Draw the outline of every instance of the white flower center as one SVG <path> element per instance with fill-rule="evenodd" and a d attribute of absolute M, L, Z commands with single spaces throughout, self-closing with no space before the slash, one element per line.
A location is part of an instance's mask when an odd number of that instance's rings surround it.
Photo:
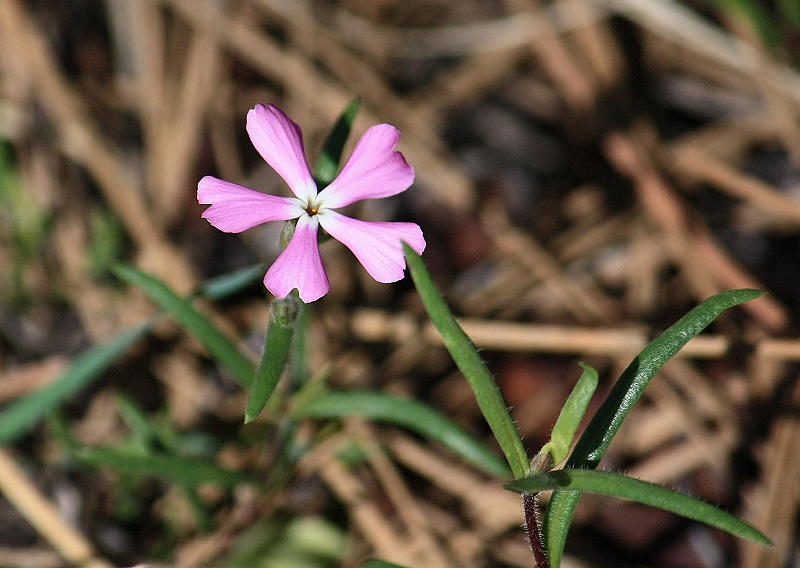
<path fill-rule="evenodd" d="M 322 208 L 321 200 L 318 199 L 318 196 L 314 196 L 313 198 L 309 198 L 305 206 L 305 210 L 308 215 L 312 217 L 318 214 Z"/>

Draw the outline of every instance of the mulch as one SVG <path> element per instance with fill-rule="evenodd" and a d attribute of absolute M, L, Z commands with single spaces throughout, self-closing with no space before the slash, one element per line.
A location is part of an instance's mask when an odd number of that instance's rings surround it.
<path fill-rule="evenodd" d="M 6 404 L 53 382 L 83 350 L 146 320 L 156 309 L 141 293 L 120 284 L 109 271 L 115 262 L 128 262 L 186 294 L 206 278 L 276 257 L 278 227 L 259 227 L 241 235 L 223 235 L 204 221 L 194 195 L 199 177 L 213 175 L 273 193 L 288 191 L 248 143 L 244 115 L 257 103 L 275 103 L 301 125 L 312 157 L 339 114 L 355 96 L 363 103 L 352 136 L 385 121 L 402 130 L 400 148 L 417 173 L 414 187 L 397 198 L 361 204 L 352 212 L 361 218 L 415 221 L 429 243 L 423 258 L 497 379 L 532 456 L 543 445 L 584 360 L 599 369 L 603 393 L 645 343 L 702 300 L 728 288 L 758 288 L 770 294 L 726 313 L 659 373 L 607 452 L 602 467 L 681 489 L 746 518 L 774 541 L 768 550 L 654 509 L 591 496 L 581 499 L 563 566 L 782 567 L 797 562 L 800 453 L 797 317 L 800 300 L 800 78 L 787 53 L 769 53 L 746 23 L 694 3 L 690 7 L 668 0 L 408 0 L 144 0 L 133 2 L 3 0 L 0 4 L 0 149 L 15 173 L 8 173 L 0 224 L 0 403 Z M 50 422 L 0 451 L 0 492 L 19 499 L 0 498 L 0 566 L 242 565 L 243 542 L 282 523 L 321 517 L 346 541 L 345 567 L 372 556 L 414 567 L 532 566 L 518 497 L 436 445 L 397 428 L 347 418 L 334 427 L 302 422 L 297 439 L 315 445 L 278 490 L 198 488 L 197 497 L 211 517 L 204 528 L 178 486 L 77 465 Z M 388 286 L 372 281 L 345 248 L 333 242 L 321 247 L 332 284 L 331 294 L 313 305 L 309 368 L 337 387 L 374 389 L 423 399 L 477 436 L 490 438 L 468 387 L 445 351 L 408 279 Z M 213 440 L 216 462 L 239 471 L 269 470 L 274 420 L 241 426 L 245 396 L 177 326 L 165 322 L 57 414 L 76 441 L 89 447 L 119 444 L 129 435 L 117 401 L 123 395 L 177 432 Z M 257 360 L 272 299 L 259 283 L 222 302 L 201 304 L 202 309 Z"/>

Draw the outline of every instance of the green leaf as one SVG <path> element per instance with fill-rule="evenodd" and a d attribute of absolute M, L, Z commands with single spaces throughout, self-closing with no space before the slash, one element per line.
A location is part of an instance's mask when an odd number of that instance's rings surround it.
<path fill-rule="evenodd" d="M 255 372 L 254 364 L 236 347 L 234 343 L 213 324 L 210 319 L 193 307 L 189 301 L 179 296 L 164 283 L 129 266 L 121 265 L 115 268 L 114 273 L 125 281 L 138 287 L 163 309 L 173 317 L 185 330 L 202 344 L 216 361 L 229 370 L 235 379 L 243 386 L 249 386 L 253 379 Z"/>
<path fill-rule="evenodd" d="M 270 312 L 270 319 L 265 339 L 265 348 L 248 397 L 245 414 L 245 423 L 252 421 L 262 411 L 273 392 L 286 366 L 290 351 L 294 325 L 302 308 L 302 304 L 296 294 L 292 293 L 285 298 L 278 298 L 273 301 Z"/>
<path fill-rule="evenodd" d="M 680 349 L 692 338 L 696 336 L 726 309 L 764 295 L 764 292 L 753 290 L 733 290 L 720 293 L 704 301 L 693 309 L 644 348 L 622 374 L 588 426 L 586 431 L 579 441 L 569 461 L 571 467 L 583 467 L 588 464 L 596 466 L 605 451 L 627 415 L 643 393 L 648 384 L 665 362 L 677 354 Z"/>
<path fill-rule="evenodd" d="M 360 101 L 354 98 L 343 112 L 331 131 L 323 147 L 314 169 L 314 177 L 321 188 L 329 184 L 337 176 L 343 150 L 350 133 L 354 121 L 360 106 Z"/>
<path fill-rule="evenodd" d="M 128 452 L 105 448 L 82 448 L 75 453 L 76 458 L 84 464 L 94 466 L 105 466 L 128 473 L 151 476 L 186 485 L 193 486 L 205 483 L 210 483 L 226 488 L 235 486 L 248 480 L 247 476 L 241 473 L 228 471 L 213 464 L 162 454 L 139 455 Z"/>
<path fill-rule="evenodd" d="M 533 474 L 529 477 L 512 481 L 506 484 L 506 488 L 519 492 L 532 493 L 550 489 L 572 492 L 588 492 L 627 500 L 659 508 L 693 520 L 701 522 L 739 537 L 764 545 L 771 546 L 771 542 L 761 532 L 733 516 L 710 504 L 685 494 L 664 487 L 611 472 L 579 469 L 572 469 Z"/>
<path fill-rule="evenodd" d="M 264 263 L 260 263 L 238 270 L 211 278 L 202 283 L 199 289 L 199 293 L 208 298 L 214 300 L 218 300 L 227 297 L 240 291 L 263 278 L 267 268 Z"/>
<path fill-rule="evenodd" d="M 480 441 L 466 432 L 443 415 L 423 403 L 382 393 L 366 391 L 326 392 L 305 403 L 294 411 L 293 417 L 297 419 L 343 418 L 350 416 L 359 416 L 370 420 L 392 424 L 407 428 L 431 440 L 437 441 L 458 455 L 464 460 L 496 478 L 507 479 L 510 473 L 503 461 Z"/>
<path fill-rule="evenodd" d="M 543 446 L 539 453 L 540 455 L 550 453 L 551 465 L 556 465 L 563 461 L 567 456 L 576 432 L 588 408 L 589 404 L 598 384 L 598 377 L 597 370 L 582 362 L 583 372 L 563 407 L 553 428 L 550 441 Z"/>
<path fill-rule="evenodd" d="M 648 384 L 665 362 L 674 356 L 689 340 L 697 335 L 726 309 L 761 296 L 764 292 L 753 290 L 733 290 L 720 293 L 706 300 L 693 309 L 644 348 L 624 371 L 587 427 L 568 460 L 566 468 L 594 469 L 598 463 L 633 405 L 638 401 Z M 555 491 L 552 496 L 544 517 L 543 534 L 548 555 L 552 568 L 558 568 L 569 528 L 580 493 Z"/>
<path fill-rule="evenodd" d="M 411 275 L 430 318 L 442 336 L 444 343 L 460 370 L 471 386 L 480 409 L 506 457 L 515 478 L 524 477 L 530 468 L 526 452 L 507 406 L 497 385 L 471 341 L 458 324 L 435 285 L 422 258 L 404 243 L 405 256 Z"/>
<path fill-rule="evenodd" d="M 32 393 L 10 404 L 0 412 L 0 443 L 7 444 L 16 440 L 27 432 L 43 418 L 76 393 L 97 378 L 132 345 L 150 330 L 153 320 L 120 333 L 109 340 L 92 348 L 75 358 L 63 374 L 55 382 Z"/>

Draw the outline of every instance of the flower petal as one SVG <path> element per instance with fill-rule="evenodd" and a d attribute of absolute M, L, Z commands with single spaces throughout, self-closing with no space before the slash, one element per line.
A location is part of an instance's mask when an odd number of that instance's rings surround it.
<path fill-rule="evenodd" d="M 291 120 L 279 109 L 272 105 L 265 106 L 258 104 L 247 113 L 247 131 L 253 144 L 263 158 L 286 182 L 297 197 L 305 202 L 317 195 L 317 189 L 305 156 L 301 131 L 298 125 Z"/>
<path fill-rule="evenodd" d="M 350 249 L 367 271 L 375 280 L 385 283 L 394 282 L 402 279 L 405 266 L 405 261 L 402 245 L 404 241 L 420 255 L 425 247 L 425 241 L 419 226 L 413 223 L 395 222 L 369 222 L 350 218 L 330 210 L 323 210 L 316 216 L 324 229 L 333 237 L 341 242 Z"/>
<path fill-rule="evenodd" d="M 315 301 L 327 293 L 330 287 L 326 273 L 322 263 L 317 242 L 318 222 L 317 218 L 304 215 L 298 219 L 294 234 L 286 248 L 269 269 L 264 280 L 264 284 L 272 294 L 279 298 L 283 298 L 291 292 L 294 288 L 298 289 L 301 300 L 307 303 Z"/>
<path fill-rule="evenodd" d="M 213 226 L 225 232 L 238 233 L 265 222 L 297 218 L 305 211 L 297 199 L 270 195 L 210 176 L 205 176 L 198 184 L 197 198 L 200 204 L 210 204 L 211 206 L 203 212 L 202 217 L 207 219 Z"/>
<path fill-rule="evenodd" d="M 414 171 L 400 152 L 394 151 L 400 136 L 400 131 L 389 124 L 381 124 L 369 128 L 359 141 L 346 164 L 335 180 L 320 192 L 317 202 L 324 208 L 340 208 L 361 200 L 391 196 L 406 190 L 414 180 Z"/>

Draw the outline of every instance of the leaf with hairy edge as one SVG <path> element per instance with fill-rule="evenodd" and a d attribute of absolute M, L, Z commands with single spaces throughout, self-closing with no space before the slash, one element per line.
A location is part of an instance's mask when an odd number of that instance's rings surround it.
<path fill-rule="evenodd" d="M 303 404 L 292 413 L 295 419 L 312 418 L 343 418 L 349 416 L 358 416 L 375 421 L 387 423 L 407 428 L 427 438 L 438 442 L 483 471 L 499 479 L 509 479 L 509 470 L 502 460 L 479 440 L 469 434 L 440 413 L 420 402 L 386 394 L 368 391 L 341 391 L 323 393 Z"/>
<path fill-rule="evenodd" d="M 471 341 L 456 321 L 446 303 L 437 289 L 424 262 L 420 256 L 404 243 L 404 251 L 408 267 L 424 306 L 431 320 L 440 333 L 447 349 L 474 392 L 479 407 L 507 459 L 515 478 L 523 477 L 529 470 L 528 456 L 510 413 L 497 384 L 483 362 Z"/>
<path fill-rule="evenodd" d="M 535 473 L 526 478 L 515 480 L 506 484 L 506 488 L 516 491 L 530 493 L 553 489 L 570 492 L 588 492 L 627 500 L 659 508 L 687 518 L 701 522 L 739 537 L 764 545 L 771 546 L 771 541 L 759 531 L 746 523 L 710 504 L 690 496 L 664 487 L 611 472 L 579 469 L 553 471 L 546 473 Z"/>
<path fill-rule="evenodd" d="M 649 382 L 666 361 L 672 357 L 693 337 L 697 335 L 726 309 L 764 295 L 760 290 L 733 290 L 720 293 L 702 302 L 645 347 L 624 371 L 601 406 L 593 417 L 569 458 L 566 467 L 572 469 L 592 469 L 596 466 L 633 405 L 638 401 Z M 549 560 L 552 568 L 558 568 L 571 521 L 581 493 L 554 491 L 544 516 L 543 533 Z"/>
<path fill-rule="evenodd" d="M 161 281 L 129 266 L 122 265 L 115 268 L 114 273 L 123 280 L 138 287 L 180 324 L 182 328 L 201 343 L 218 363 L 225 367 L 242 386 L 250 386 L 255 373 L 255 367 L 227 336 L 215 326 L 209 318 L 197 310 L 190 302 L 177 294 Z"/>
<path fill-rule="evenodd" d="M 567 456 L 578 428 L 587 410 L 589 404 L 598 384 L 598 377 L 597 370 L 582 362 L 583 372 L 562 409 L 551 433 L 551 440 L 543 446 L 538 455 L 549 454 L 552 466 L 556 465 L 563 461 Z"/>

